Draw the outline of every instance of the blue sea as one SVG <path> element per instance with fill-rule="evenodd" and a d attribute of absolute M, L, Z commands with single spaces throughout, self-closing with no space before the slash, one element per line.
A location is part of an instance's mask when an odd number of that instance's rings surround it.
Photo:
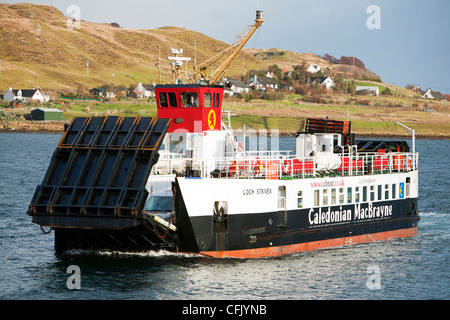
<path fill-rule="evenodd" d="M 26 213 L 37 185 L 41 183 L 61 134 L 46 134 L 1 133 L 0 141 L 0 300 L 245 300 L 448 300 L 450 296 L 450 236 L 450 141 L 419 140 L 416 144 L 420 157 L 420 198 L 419 207 L 421 218 L 418 235 L 411 238 L 390 240 L 289 255 L 284 257 L 253 259 L 215 259 L 189 254 L 176 254 L 165 252 L 123 253 L 108 251 L 72 251 L 64 253 L 56 253 L 53 247 L 53 232 L 45 235 Z M 293 138 L 282 138 L 282 145 L 294 147 L 295 142 Z M 79 288 L 72 288 L 75 282 Z"/>

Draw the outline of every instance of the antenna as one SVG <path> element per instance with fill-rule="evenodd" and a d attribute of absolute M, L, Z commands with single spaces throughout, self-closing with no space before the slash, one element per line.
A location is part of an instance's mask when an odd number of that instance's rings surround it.
<path fill-rule="evenodd" d="M 180 75 L 180 71 L 183 64 L 183 61 L 186 61 L 186 69 L 187 67 L 187 60 L 188 62 L 192 59 L 188 57 L 182 57 L 178 56 L 183 53 L 183 49 L 178 50 L 173 48 L 171 49 L 172 53 L 176 56 L 170 56 L 166 58 L 169 60 L 175 60 L 169 64 L 172 66 L 172 79 L 173 83 L 181 83 Z"/>

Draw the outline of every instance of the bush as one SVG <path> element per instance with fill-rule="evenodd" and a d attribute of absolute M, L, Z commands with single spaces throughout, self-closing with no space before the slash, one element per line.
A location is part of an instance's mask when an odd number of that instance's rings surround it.
<path fill-rule="evenodd" d="M 326 104 L 326 100 L 323 98 L 317 95 L 313 95 L 311 96 L 304 96 L 302 99 L 302 101 L 309 103 Z"/>
<path fill-rule="evenodd" d="M 387 88 L 380 94 L 385 95 L 389 95 L 387 96 L 393 95 L 393 92 L 388 88 Z"/>

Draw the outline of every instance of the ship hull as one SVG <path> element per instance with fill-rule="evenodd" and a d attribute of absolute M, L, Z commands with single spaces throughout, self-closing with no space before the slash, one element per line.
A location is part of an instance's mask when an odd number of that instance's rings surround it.
<path fill-rule="evenodd" d="M 402 238 L 411 237 L 418 234 L 418 227 L 412 227 L 414 228 L 403 229 L 362 235 L 328 239 L 306 242 L 292 244 L 288 245 L 264 247 L 258 248 L 238 250 L 220 251 L 208 251 L 200 252 L 204 255 L 219 258 L 256 258 L 286 255 L 296 253 L 343 246 L 348 245 L 352 245 L 360 243 L 367 243 L 395 238 Z"/>
<path fill-rule="evenodd" d="M 191 227 L 190 241 L 196 241 L 191 246 L 204 255 L 214 257 L 253 258 L 283 255 L 320 249 L 397 238 L 410 237 L 417 234 L 420 217 L 418 213 L 418 197 L 416 197 L 416 186 L 412 183 L 408 186 L 409 198 L 402 194 L 379 201 L 374 187 L 374 200 L 370 201 L 370 185 L 367 185 L 368 195 L 367 201 L 355 202 L 348 204 L 339 204 L 324 206 L 309 206 L 293 209 L 287 203 L 284 207 L 269 211 L 270 203 L 277 203 L 276 190 L 282 187 L 287 189 L 286 200 L 301 188 L 304 194 L 314 194 L 314 190 L 305 190 L 311 181 L 256 181 L 241 180 L 217 182 L 217 185 L 211 184 L 206 189 L 202 189 L 201 182 L 187 179 L 178 183 L 177 214 L 189 216 Z M 372 185 L 382 184 L 382 193 L 388 181 L 390 189 L 393 181 L 396 188 L 403 186 L 401 181 L 417 181 L 415 173 L 411 175 L 399 174 L 373 178 Z M 191 198 L 191 192 L 203 193 L 202 203 L 210 203 L 211 214 L 202 215 L 203 207 L 197 203 L 184 199 L 183 190 L 187 192 Z M 342 180 L 335 179 L 330 185 L 345 185 L 344 189 L 364 188 L 357 179 L 346 178 Z M 221 199 L 220 203 L 227 203 L 227 214 L 218 220 L 213 205 L 214 199 Z M 206 190 L 223 190 L 223 194 L 217 195 Z M 250 190 L 258 190 L 264 193 L 258 198 L 257 191 L 252 196 Z M 256 208 L 252 213 L 251 207 Z M 240 211 L 240 208 L 248 211 Z"/>
<path fill-rule="evenodd" d="M 418 232 L 418 222 L 420 218 L 416 216 L 366 222 L 354 222 L 338 225 L 319 227 L 307 227 L 302 222 L 294 223 L 285 230 L 275 230 L 271 232 L 263 232 L 264 227 L 259 227 L 269 216 L 276 217 L 277 213 L 262 216 L 254 215 L 249 218 L 237 218 L 233 224 L 240 225 L 235 232 L 229 232 L 221 234 L 198 233 L 198 238 L 210 243 L 209 249 L 200 250 L 203 255 L 217 257 L 252 258 L 283 255 L 299 252 L 303 252 L 354 244 L 385 240 L 393 238 L 401 238 L 415 236 Z M 209 219 L 202 219 L 203 222 L 193 222 L 196 230 L 205 229 Z M 252 219 L 252 223 L 245 225 L 244 221 Z M 255 223 L 258 219 L 261 223 Z"/>

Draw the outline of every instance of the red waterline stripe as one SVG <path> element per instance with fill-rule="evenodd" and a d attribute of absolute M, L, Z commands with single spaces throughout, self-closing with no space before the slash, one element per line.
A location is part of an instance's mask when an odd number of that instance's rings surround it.
<path fill-rule="evenodd" d="M 250 249 L 223 251 L 201 251 L 200 253 L 207 256 L 222 258 L 255 258 L 284 255 L 297 252 L 303 252 L 346 245 L 352 244 L 373 242 L 393 238 L 403 238 L 417 235 L 418 231 L 418 227 L 403 229 L 370 234 L 332 239 L 328 239 L 317 241 L 281 246 Z"/>

